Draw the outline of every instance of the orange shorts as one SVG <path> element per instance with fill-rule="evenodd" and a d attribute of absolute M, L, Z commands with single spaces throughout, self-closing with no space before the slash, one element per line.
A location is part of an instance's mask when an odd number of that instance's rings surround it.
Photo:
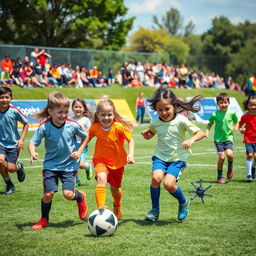
<path fill-rule="evenodd" d="M 95 169 L 96 175 L 101 172 L 105 172 L 107 175 L 107 182 L 111 185 L 115 187 L 120 188 L 122 184 L 122 179 L 124 171 L 124 167 L 123 167 L 116 169 L 112 169 L 108 168 L 105 164 L 99 163 L 97 165 L 96 163 Z"/>

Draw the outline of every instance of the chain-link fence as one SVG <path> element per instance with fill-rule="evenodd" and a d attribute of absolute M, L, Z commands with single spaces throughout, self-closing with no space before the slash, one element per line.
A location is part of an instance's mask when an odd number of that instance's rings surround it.
<path fill-rule="evenodd" d="M 99 50 L 76 49 L 70 48 L 65 48 L 43 47 L 38 46 L 18 45 L 0 45 L 0 59 L 4 58 L 6 54 L 10 55 L 11 59 L 19 58 L 23 59 L 27 55 L 30 59 L 30 55 L 34 48 L 45 49 L 47 53 L 53 57 L 49 59 L 49 63 L 52 64 L 69 63 L 73 66 L 79 65 L 80 66 L 84 66 L 89 69 L 96 65 L 97 67 L 105 72 L 111 67 L 115 72 L 120 69 L 120 68 L 124 62 L 139 61 L 143 63 L 162 63 L 164 62 L 170 64 L 171 60 L 169 54 L 161 53 L 150 53 L 128 52 L 109 51 Z"/>

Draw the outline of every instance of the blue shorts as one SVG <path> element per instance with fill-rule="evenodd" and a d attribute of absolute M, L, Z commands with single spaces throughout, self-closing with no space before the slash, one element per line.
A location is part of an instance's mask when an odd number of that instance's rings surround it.
<path fill-rule="evenodd" d="M 251 143 L 245 142 L 246 154 L 253 153 L 255 154 L 256 152 L 256 143 Z"/>
<path fill-rule="evenodd" d="M 232 150 L 233 152 L 233 142 L 229 141 L 223 142 L 215 142 L 217 141 L 214 142 L 217 152 L 219 153 L 224 152 L 228 149 Z"/>
<path fill-rule="evenodd" d="M 61 180 L 62 184 L 62 190 L 66 190 L 73 191 L 75 190 L 75 177 L 76 171 L 72 172 L 61 171 L 43 170 L 43 180 L 44 192 L 56 192 L 58 191 L 58 187 L 59 179 Z"/>
<path fill-rule="evenodd" d="M 180 161 L 166 162 L 160 159 L 155 156 L 153 156 L 152 159 L 153 163 L 152 164 L 152 172 L 159 169 L 163 171 L 165 175 L 166 174 L 170 174 L 174 176 L 178 180 L 183 171 L 187 165 L 185 161 Z"/>
<path fill-rule="evenodd" d="M 17 161 L 19 154 L 19 150 L 16 148 L 7 148 L 1 145 L 0 146 L 0 154 L 5 155 L 5 160 L 10 163 L 15 164 L 17 163 Z"/>

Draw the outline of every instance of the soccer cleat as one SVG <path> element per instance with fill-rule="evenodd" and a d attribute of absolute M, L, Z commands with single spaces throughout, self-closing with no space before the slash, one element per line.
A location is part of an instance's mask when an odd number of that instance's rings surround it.
<path fill-rule="evenodd" d="M 228 169 L 227 173 L 227 177 L 228 179 L 232 179 L 234 175 L 234 173 L 232 169 Z"/>
<path fill-rule="evenodd" d="M 179 204 L 178 216 L 178 220 L 182 222 L 188 217 L 189 213 L 188 206 L 189 208 L 190 201 L 188 201 L 184 204 Z"/>
<path fill-rule="evenodd" d="M 17 162 L 17 177 L 19 181 L 19 182 L 23 182 L 25 179 L 25 174 L 24 167 L 23 163 L 19 162 Z"/>
<path fill-rule="evenodd" d="M 91 164 L 90 163 L 86 163 L 85 166 L 86 176 L 87 180 L 91 180 L 93 176 L 93 168 Z"/>
<path fill-rule="evenodd" d="M 122 203 L 118 206 L 114 206 L 113 211 L 118 221 L 119 220 L 122 218 Z"/>
<path fill-rule="evenodd" d="M 76 180 L 76 187 L 81 186 L 81 181 L 80 180 Z"/>
<path fill-rule="evenodd" d="M 3 193 L 6 195 L 11 195 L 13 192 L 14 194 L 15 188 L 16 187 L 12 184 L 7 184 L 6 187 L 6 191 Z"/>
<path fill-rule="evenodd" d="M 144 220 L 149 221 L 155 222 L 156 221 L 159 219 L 159 210 L 155 209 L 151 209 L 146 215 L 144 219 Z"/>
<path fill-rule="evenodd" d="M 219 177 L 217 180 L 217 183 L 221 184 L 225 184 L 226 183 L 224 178 L 223 177 Z"/>
<path fill-rule="evenodd" d="M 78 210 L 80 219 L 83 220 L 85 220 L 88 215 L 88 208 L 86 200 L 86 196 L 85 192 L 81 191 L 80 192 L 82 195 L 82 199 L 81 201 L 77 201 Z"/>
<path fill-rule="evenodd" d="M 248 175 L 246 181 L 247 182 L 252 182 L 252 176 L 250 175 Z"/>
<path fill-rule="evenodd" d="M 43 217 L 37 222 L 37 223 L 32 226 L 32 229 L 35 230 L 40 230 L 47 226 L 48 226 L 49 223 L 47 219 Z"/>

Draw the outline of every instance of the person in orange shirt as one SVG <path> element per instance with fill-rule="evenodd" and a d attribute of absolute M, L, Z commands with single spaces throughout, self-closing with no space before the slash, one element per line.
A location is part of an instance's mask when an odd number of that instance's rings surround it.
<path fill-rule="evenodd" d="M 11 56 L 7 55 L 5 57 L 1 62 L 1 68 L 2 70 L 6 70 L 7 67 L 9 73 L 11 74 L 13 71 L 13 64 L 11 60 L 10 61 L 10 57 Z"/>
<path fill-rule="evenodd" d="M 90 74 L 89 81 L 93 86 L 93 87 L 97 87 L 97 81 L 96 81 L 99 74 L 99 69 L 98 71 L 97 66 L 93 66 L 93 69 L 90 70 Z"/>
<path fill-rule="evenodd" d="M 114 103 L 109 99 L 103 99 L 98 103 L 93 123 L 89 131 L 89 141 L 94 137 L 96 137 L 96 141 L 94 153 L 92 161 L 94 165 L 97 182 L 95 190 L 96 203 L 98 208 L 106 208 L 105 204 L 106 200 L 106 187 L 107 181 L 110 185 L 110 189 L 114 200 L 113 207 L 114 205 L 114 213 L 119 221 L 122 216 L 122 192 L 121 188 L 122 182 L 122 178 L 124 171 L 124 166 L 127 164 L 134 164 L 134 141 L 131 132 L 133 125 L 130 121 L 119 115 L 115 109 Z M 128 142 L 128 154 L 126 151 L 124 145 L 125 140 Z"/>

